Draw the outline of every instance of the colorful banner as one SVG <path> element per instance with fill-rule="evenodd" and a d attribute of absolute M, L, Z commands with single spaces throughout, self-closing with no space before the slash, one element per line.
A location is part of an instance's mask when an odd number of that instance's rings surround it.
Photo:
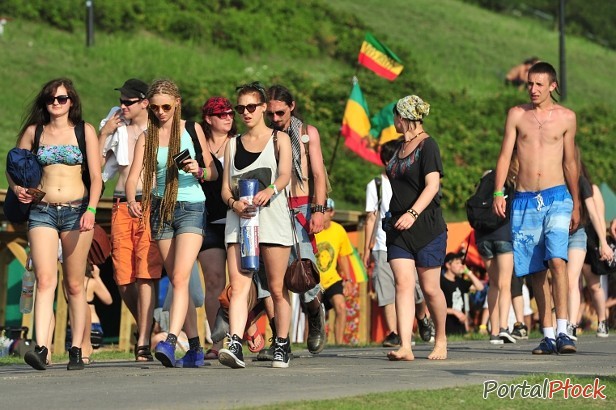
<path fill-rule="evenodd" d="M 367 271 L 362 261 L 356 248 L 353 246 L 353 253 L 347 256 L 349 263 L 350 269 L 350 273 L 351 277 L 346 279 L 354 283 L 360 283 L 364 282 L 368 280 L 368 276 Z"/>
<path fill-rule="evenodd" d="M 376 39 L 372 34 L 366 33 L 365 39 L 362 44 L 358 58 L 358 63 L 369 69 L 378 75 L 391 81 L 395 80 L 400 74 L 403 68 L 402 62 L 396 54 L 383 44 Z"/>

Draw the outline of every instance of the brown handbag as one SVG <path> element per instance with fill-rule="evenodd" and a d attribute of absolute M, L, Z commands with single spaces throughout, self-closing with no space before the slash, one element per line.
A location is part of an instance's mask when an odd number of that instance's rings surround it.
<path fill-rule="evenodd" d="M 295 225 L 294 211 L 290 209 L 291 223 L 294 239 L 294 245 L 296 250 L 297 258 L 287 268 L 284 279 L 285 286 L 292 292 L 300 294 L 316 287 L 320 282 L 320 274 L 317 267 L 311 259 L 302 258 Z"/>

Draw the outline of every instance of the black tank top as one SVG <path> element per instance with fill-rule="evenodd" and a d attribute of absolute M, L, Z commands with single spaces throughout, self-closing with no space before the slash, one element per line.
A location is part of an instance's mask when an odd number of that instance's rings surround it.
<path fill-rule="evenodd" d="M 234 161 L 236 169 L 243 169 L 255 162 L 261 153 L 261 152 L 254 153 L 246 150 L 243 146 L 241 139 L 241 137 L 237 137 L 236 149 Z"/>

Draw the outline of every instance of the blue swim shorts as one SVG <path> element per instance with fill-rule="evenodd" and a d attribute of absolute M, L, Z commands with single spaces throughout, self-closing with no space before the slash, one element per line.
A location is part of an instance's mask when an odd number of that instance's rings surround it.
<path fill-rule="evenodd" d="M 512 202 L 511 223 L 514 257 L 514 266 L 515 274 L 519 277 L 545 270 L 549 260 L 557 258 L 567 261 L 570 219 L 573 208 L 572 198 L 565 185 L 561 185 L 536 192 L 517 192 Z"/>

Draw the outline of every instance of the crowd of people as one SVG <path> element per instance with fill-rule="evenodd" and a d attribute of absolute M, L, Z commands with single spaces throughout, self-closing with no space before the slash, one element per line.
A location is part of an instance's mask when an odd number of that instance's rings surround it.
<path fill-rule="evenodd" d="M 42 168 L 42 199 L 36 200 L 31 191 L 8 178 L 10 187 L 22 203 L 32 203 L 28 221 L 28 236 L 36 278 L 37 297 L 34 309 L 36 346 L 24 359 L 34 369 L 45 370 L 50 358 L 57 248 L 48 245 L 57 241 L 63 252 L 64 280 L 70 312 L 71 335 L 68 370 L 84 369 L 84 337 L 90 292 L 84 289 L 87 259 L 102 185 L 115 177 L 111 231 L 114 278 L 122 299 L 138 324 L 134 352 L 136 362 L 158 360 L 166 367 L 200 367 L 209 359 L 231 368 L 245 368 L 243 344 L 275 368 L 288 368 L 292 357 L 290 340 L 291 300 L 284 279 L 288 264 L 300 256 L 312 260 L 321 272 L 321 283 L 298 296 L 307 321 L 307 348 L 313 355 L 323 351 L 326 341 L 326 310 L 335 309 L 334 332 L 336 343 L 341 343 L 346 317 L 345 309 L 349 272 L 347 257 L 353 250 L 344 228 L 332 221 L 336 208 L 329 194 L 318 129 L 300 120 L 295 99 L 288 88 L 278 84 L 267 88 L 256 81 L 236 88 L 235 105 L 226 97 L 214 96 L 204 101 L 200 124 L 182 119 L 182 96 L 172 80 L 156 80 L 149 84 L 133 77 L 119 87 L 119 103 L 100 124 L 99 131 L 82 120 L 80 99 L 71 80 L 60 78 L 46 83 L 34 100 L 19 135 L 17 147 L 32 151 Z M 602 261 L 614 257 L 606 241 L 604 212 L 575 145 L 576 120 L 574 112 L 555 102 L 556 73 L 550 64 L 541 62 L 530 66 L 527 77 L 530 103 L 512 107 L 507 116 L 502 148 L 494 172 L 493 211 L 507 222 L 492 232 L 476 232 L 477 247 L 487 270 L 489 284 L 464 266 L 464 254 L 447 253 L 447 227 L 440 204 L 443 169 L 438 141 L 423 125 L 431 106 L 416 94 L 403 97 L 394 106 L 394 125 L 401 138 L 382 146 L 383 173 L 366 185 L 366 218 L 363 263 L 369 268 L 388 334 L 382 345 L 395 348 L 386 355 L 392 361 L 414 361 L 412 334 L 416 321 L 420 339 L 434 344 L 428 360 L 447 359 L 447 334 L 468 332 L 469 316 L 463 296 L 471 290 L 486 293 L 487 314 L 479 319 L 487 327 L 489 321 L 491 343 L 514 342 L 529 335 L 523 312 L 523 277 L 532 286 L 544 338 L 533 354 L 575 353 L 576 328 L 580 314 L 579 280 L 581 271 L 590 287 L 603 334 L 607 336 L 603 291 L 586 258 L 586 232 L 595 238 Z M 259 215 L 258 249 L 261 265 L 257 272 L 242 267 L 242 228 Z M 156 340 L 152 337 L 157 284 L 164 270 L 169 278 L 168 317 L 158 312 Z M 196 309 L 204 304 L 214 344 L 205 352 L 198 331 Z M 265 312 L 273 334 L 269 348 L 254 326 L 255 318 Z M 257 179 L 259 188 L 253 197 L 240 196 L 238 185 L 244 179 Z M 195 263 L 201 263 L 206 295 L 194 293 L 195 273 Z M 509 311 L 512 303 L 517 321 L 510 330 Z M 184 356 L 176 360 L 176 348 L 184 339 Z M 238 116 L 243 124 L 242 134 L 236 134 Z"/>

